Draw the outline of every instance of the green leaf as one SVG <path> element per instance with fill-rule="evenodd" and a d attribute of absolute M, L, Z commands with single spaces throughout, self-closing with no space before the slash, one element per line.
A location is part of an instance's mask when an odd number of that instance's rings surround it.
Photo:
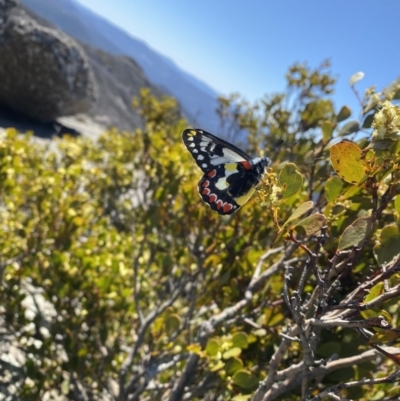
<path fill-rule="evenodd" d="M 81 347 L 78 351 L 77 355 L 80 357 L 84 357 L 83 358 L 87 356 L 88 352 L 88 349 L 85 347 Z"/>
<path fill-rule="evenodd" d="M 364 299 L 364 303 L 368 303 L 382 294 L 384 290 L 384 286 L 382 282 L 377 284 L 371 288 L 368 294 Z"/>
<path fill-rule="evenodd" d="M 321 127 L 323 135 L 323 139 L 325 142 L 331 139 L 333 131 L 335 127 L 335 126 L 331 121 L 327 120 L 328 121 L 324 121 L 321 125 Z"/>
<path fill-rule="evenodd" d="M 394 200 L 395 209 L 399 219 L 400 215 L 400 195 L 397 195 Z"/>
<path fill-rule="evenodd" d="M 398 340 L 400 338 L 400 334 L 397 330 L 393 330 L 389 329 L 389 330 L 382 331 L 374 334 L 369 340 L 370 342 L 375 343 L 381 343 Z"/>
<path fill-rule="evenodd" d="M 233 334 L 232 339 L 232 345 L 241 349 L 246 349 L 248 346 L 248 337 L 246 333 L 244 332 L 237 332 Z"/>
<path fill-rule="evenodd" d="M 364 119 L 362 126 L 362 128 L 368 129 L 371 128 L 375 113 L 370 113 L 372 114 L 368 114 Z"/>
<path fill-rule="evenodd" d="M 298 207 L 295 211 L 285 222 L 280 228 L 279 232 L 275 235 L 274 242 L 280 240 L 285 231 L 284 228 L 290 224 L 292 222 L 298 219 L 303 215 L 309 211 L 313 206 L 313 202 L 311 201 L 307 201 Z"/>
<path fill-rule="evenodd" d="M 236 357 L 232 357 L 226 362 L 225 369 L 228 375 L 232 375 L 238 370 L 243 368 L 243 361 L 240 359 Z"/>
<path fill-rule="evenodd" d="M 65 395 L 69 394 L 70 390 L 70 381 L 67 379 L 63 380 L 63 381 L 61 385 L 61 392 L 64 396 Z"/>
<path fill-rule="evenodd" d="M 187 351 L 191 352 L 195 354 L 200 355 L 202 354 L 202 348 L 200 344 L 198 343 L 192 343 L 194 344 L 190 344 L 186 347 Z"/>
<path fill-rule="evenodd" d="M 296 220 L 306 213 L 310 210 L 312 209 L 313 205 L 314 205 L 312 201 L 307 201 L 300 205 L 292 214 L 286 221 L 283 225 L 282 228 L 286 226 L 291 222 Z"/>
<path fill-rule="evenodd" d="M 390 139 L 383 139 L 381 140 L 373 140 L 368 147 L 368 149 L 382 150 L 386 150 L 392 148 L 394 141 Z"/>
<path fill-rule="evenodd" d="M 216 356 L 220 350 L 220 343 L 218 339 L 213 338 L 208 340 L 205 350 L 207 354 L 208 355 L 212 357 Z"/>
<path fill-rule="evenodd" d="M 342 121 L 343 121 L 351 116 L 351 110 L 349 107 L 345 106 L 343 106 L 339 112 L 339 113 L 337 116 L 337 121 L 338 123 Z"/>
<path fill-rule="evenodd" d="M 389 312 L 380 308 L 373 308 L 371 309 L 367 309 L 360 312 L 361 316 L 365 319 L 369 319 L 373 318 L 382 317 L 390 324 L 392 323 L 393 319 Z"/>
<path fill-rule="evenodd" d="M 339 136 L 344 136 L 352 134 L 359 131 L 360 129 L 360 125 L 358 121 L 357 120 L 354 120 L 350 121 L 341 127 L 338 133 Z"/>
<path fill-rule="evenodd" d="M 398 89 L 395 93 L 393 97 L 394 100 L 396 100 L 400 99 L 400 89 Z"/>
<path fill-rule="evenodd" d="M 171 334 L 177 331 L 179 328 L 182 322 L 181 317 L 177 314 L 170 314 L 172 315 L 168 315 L 165 320 L 165 324 L 166 330 L 168 334 Z"/>
<path fill-rule="evenodd" d="M 341 192 L 343 187 L 343 183 L 341 179 L 337 176 L 334 176 L 329 178 L 326 182 L 324 187 L 325 189 L 325 196 L 328 201 L 328 202 L 332 202 L 337 199 Z"/>
<path fill-rule="evenodd" d="M 341 346 L 339 341 L 329 341 L 320 345 L 317 349 L 317 354 L 327 358 L 331 357 L 334 353 L 339 354 L 340 350 L 341 350 Z"/>
<path fill-rule="evenodd" d="M 223 361 L 219 360 L 217 361 L 213 361 L 209 364 L 209 368 L 211 372 L 215 372 L 223 368 L 224 368 L 225 364 Z"/>
<path fill-rule="evenodd" d="M 365 239 L 371 228 L 371 222 L 369 217 L 361 217 L 353 222 L 350 226 L 346 227 L 339 241 L 339 245 L 337 251 L 343 250 L 358 244 Z"/>
<path fill-rule="evenodd" d="M 253 331 L 252 332 L 253 335 L 259 337 L 265 337 L 267 333 L 266 329 L 260 328 L 261 329 L 257 329 Z"/>
<path fill-rule="evenodd" d="M 237 347 L 234 347 L 224 352 L 222 356 L 224 360 L 225 359 L 228 359 L 233 357 L 237 357 L 241 354 L 242 350 L 241 349 Z"/>
<path fill-rule="evenodd" d="M 298 171 L 296 165 L 292 163 L 287 163 L 280 172 L 278 180 L 280 185 L 283 189 L 281 195 L 282 193 L 282 199 L 286 199 L 292 196 L 298 192 L 301 188 L 303 183 L 303 177 Z"/>
<path fill-rule="evenodd" d="M 390 150 L 392 156 L 393 155 L 400 155 L 400 141 L 396 140 L 398 141 L 393 141 L 393 144 Z"/>
<path fill-rule="evenodd" d="M 376 309 L 367 309 L 360 312 L 361 315 L 364 319 L 375 318 L 380 316 L 380 311 L 379 311 Z"/>
<path fill-rule="evenodd" d="M 354 143 L 347 141 L 343 141 L 332 146 L 330 150 L 330 158 L 332 166 L 338 175 L 345 181 L 354 184 L 356 184 L 363 180 L 365 176 L 365 166 L 364 162 L 361 158 L 362 152 L 360 148 Z"/>
<path fill-rule="evenodd" d="M 230 400 L 233 401 L 249 401 L 252 397 L 252 395 L 251 394 L 245 395 L 247 394 L 239 394 L 235 396 Z"/>
<path fill-rule="evenodd" d="M 268 308 L 265 310 L 264 317 L 264 322 L 266 326 L 271 327 L 278 325 L 279 323 L 283 321 L 285 317 L 283 313 L 278 309 L 274 307 L 272 308 Z"/>
<path fill-rule="evenodd" d="M 300 235 L 305 236 L 309 236 L 314 234 L 322 228 L 326 223 L 326 217 L 322 214 L 318 214 L 318 213 L 307 217 L 296 224 L 295 228 L 294 228 L 296 232 Z"/>
<path fill-rule="evenodd" d="M 317 127 L 321 122 L 327 120 L 332 116 L 333 112 L 333 106 L 331 100 L 327 99 L 320 99 L 315 101 L 311 101 L 306 104 L 301 114 L 301 121 L 304 129 L 306 130 Z"/>
<path fill-rule="evenodd" d="M 345 200 L 351 199 L 359 195 L 361 191 L 361 188 L 358 186 L 349 186 L 342 196 L 342 199 Z"/>
<path fill-rule="evenodd" d="M 250 390 L 251 389 L 255 389 L 258 385 L 259 382 L 256 376 L 255 376 L 250 372 L 244 369 L 243 369 L 236 371 L 232 378 L 233 382 L 240 387 L 246 389 Z"/>
<path fill-rule="evenodd" d="M 400 235 L 399 228 L 396 224 L 392 224 L 384 227 L 380 233 L 379 242 L 375 245 L 373 250 L 375 257 L 379 264 L 387 263 L 394 259 L 400 252 Z"/>

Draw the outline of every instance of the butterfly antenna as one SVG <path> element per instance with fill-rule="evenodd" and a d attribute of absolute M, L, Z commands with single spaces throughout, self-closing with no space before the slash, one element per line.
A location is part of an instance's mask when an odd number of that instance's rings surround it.
<path fill-rule="evenodd" d="M 282 138 L 280 141 L 278 141 L 273 150 L 273 152 L 275 152 L 279 151 L 282 146 L 285 142 Z"/>
<path fill-rule="evenodd" d="M 284 140 L 279 140 L 281 141 L 278 141 L 274 148 L 272 150 L 269 154 L 277 153 L 281 150 L 282 146 L 285 142 Z M 299 142 L 295 141 L 289 145 L 283 148 L 283 150 L 289 150 Z"/>

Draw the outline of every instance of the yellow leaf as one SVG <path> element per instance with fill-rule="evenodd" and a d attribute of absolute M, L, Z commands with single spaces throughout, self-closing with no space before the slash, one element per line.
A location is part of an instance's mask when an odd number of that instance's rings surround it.
<path fill-rule="evenodd" d="M 352 184 L 356 184 L 362 181 L 365 176 L 366 167 L 364 162 L 361 158 L 362 150 L 355 144 L 349 141 L 345 141 L 333 145 L 330 150 L 330 159 L 333 167 L 336 172 L 343 180 Z"/>

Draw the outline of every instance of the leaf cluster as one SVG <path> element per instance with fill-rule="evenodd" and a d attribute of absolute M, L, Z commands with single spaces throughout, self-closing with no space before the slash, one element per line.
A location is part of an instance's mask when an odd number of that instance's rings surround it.
<path fill-rule="evenodd" d="M 331 99 L 335 81 L 326 62 L 313 71 L 305 65 L 294 65 L 287 74 L 288 91 L 268 97 L 253 106 L 237 98 L 221 99 L 220 116 L 233 131 L 245 130 L 249 135 L 247 150 L 259 153 L 281 139 L 292 145 L 279 151 L 260 191 L 236 214 L 223 218 L 201 203 L 197 191 L 198 170 L 179 138 L 186 125 L 174 100 L 168 98 L 158 99 L 145 89 L 133 104 L 140 109 L 144 128 L 128 133 L 111 130 L 96 141 L 67 137 L 45 146 L 8 128 L 0 140 L 1 343 L 4 351 L 0 357 L 6 395 L 23 399 L 55 398 L 73 400 L 232 400 L 318 400 L 330 393 L 365 401 L 381 395 L 399 397 L 397 353 L 391 350 L 399 342 L 398 309 L 400 258 L 399 214 L 400 210 L 399 142 L 391 126 L 390 138 L 374 137 L 369 130 L 360 140 L 359 132 L 370 114 L 378 114 L 393 91 L 368 91 L 360 101 L 361 119 L 345 129 L 352 112 L 346 105 L 337 111 Z M 367 106 L 374 97 L 375 107 Z M 348 140 L 337 142 L 342 135 Z"/>

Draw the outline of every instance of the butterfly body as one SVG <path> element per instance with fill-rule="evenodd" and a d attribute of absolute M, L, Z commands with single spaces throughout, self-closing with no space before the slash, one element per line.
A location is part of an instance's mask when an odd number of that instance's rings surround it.
<path fill-rule="evenodd" d="M 269 157 L 257 158 L 252 158 L 243 151 L 235 146 L 203 130 L 195 129 L 186 129 L 182 135 L 183 141 L 197 163 L 204 173 L 198 185 L 200 195 L 203 201 L 220 214 L 232 214 L 247 202 L 254 192 L 256 187 L 260 182 L 267 166 L 271 163 Z"/>

